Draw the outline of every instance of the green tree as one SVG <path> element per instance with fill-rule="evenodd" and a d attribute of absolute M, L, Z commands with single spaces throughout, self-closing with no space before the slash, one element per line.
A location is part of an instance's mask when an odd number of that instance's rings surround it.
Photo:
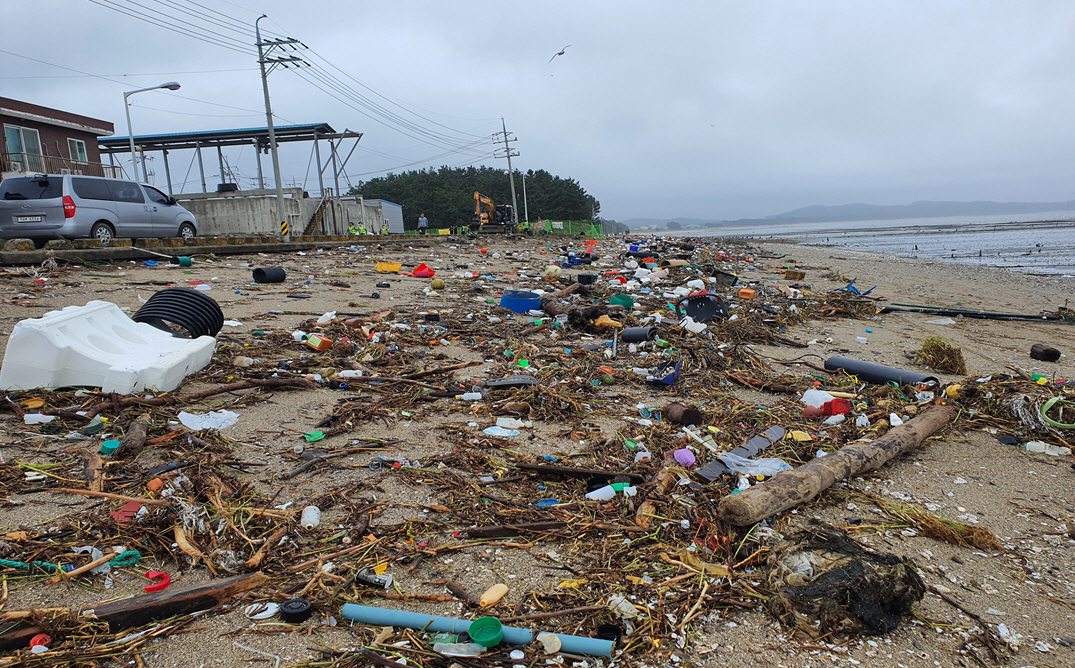
<path fill-rule="evenodd" d="M 675 221 L 671 221 L 667 223 L 666 228 L 670 230 L 681 230 L 682 226 L 679 222 Z"/>
<path fill-rule="evenodd" d="M 416 170 L 398 174 L 393 173 L 363 182 L 350 190 L 347 194 L 374 199 L 383 199 L 402 205 L 407 229 L 414 229 L 419 215 L 425 212 L 431 227 L 445 227 L 469 224 L 475 209 L 473 194 L 476 190 L 499 205 L 512 203 L 510 180 L 504 171 L 488 167 L 445 168 Z M 531 220 L 587 220 L 600 214 L 600 203 L 573 179 L 565 179 L 543 170 L 526 172 L 527 207 Z M 521 172 L 515 172 L 519 209 L 516 217 L 521 221 L 525 215 L 521 193 Z"/>

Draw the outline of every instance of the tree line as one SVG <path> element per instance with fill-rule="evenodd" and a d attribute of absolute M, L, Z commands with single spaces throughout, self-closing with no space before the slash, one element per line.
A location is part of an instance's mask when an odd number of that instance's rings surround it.
<path fill-rule="evenodd" d="M 403 206 L 403 214 L 408 229 L 413 228 L 419 215 L 425 213 L 431 227 L 451 227 L 469 223 L 475 210 L 473 194 L 476 190 L 499 205 L 512 203 L 511 185 L 506 171 L 488 167 L 445 168 L 425 169 L 384 176 L 361 182 L 347 193 L 372 199 L 383 199 Z M 521 171 L 515 170 L 514 177 L 518 204 L 517 219 L 522 222 L 527 211 L 531 220 L 590 220 L 600 213 L 600 203 L 576 181 L 555 176 L 544 170 L 531 170 L 525 173 L 526 205 L 524 209 Z"/>

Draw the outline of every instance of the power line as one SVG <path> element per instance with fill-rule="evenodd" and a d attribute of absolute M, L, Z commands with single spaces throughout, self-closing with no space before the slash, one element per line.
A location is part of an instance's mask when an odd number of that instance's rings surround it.
<path fill-rule="evenodd" d="M 116 80 L 109 77 L 115 75 L 101 75 L 90 73 L 84 71 L 21 54 L 0 49 L 0 53 L 6 54 L 64 70 L 75 72 L 80 75 L 104 80 L 122 86 L 130 86 L 129 82 Z M 213 106 L 259 114 L 263 113 L 262 111 L 243 108 L 225 104 L 203 100 L 170 92 L 169 96 Z M 294 124 L 295 122 L 275 114 L 273 115 L 288 123 Z"/>
<path fill-rule="evenodd" d="M 95 77 L 99 78 L 104 77 L 126 77 L 149 76 L 169 76 L 191 74 L 224 73 L 229 72 L 247 72 L 258 71 L 254 68 L 240 68 L 236 69 L 205 70 L 189 71 L 167 72 L 131 73 L 122 73 L 102 75 L 86 74 L 64 75 L 11 76 L 0 76 L 1 80 L 34 79 L 69 78 Z"/>
<path fill-rule="evenodd" d="M 209 35 L 199 33 L 173 25 L 158 19 L 154 16 L 126 8 L 111 0 L 89 0 L 89 2 L 100 6 L 186 36 L 194 37 L 200 41 L 242 53 L 246 55 L 251 55 L 253 51 L 233 43 L 228 43 L 227 38 L 222 39 Z"/>
<path fill-rule="evenodd" d="M 350 75 L 319 54 L 309 50 L 326 65 L 318 67 L 324 70 L 310 75 L 363 109 L 348 106 L 374 120 L 379 116 L 390 129 L 393 124 L 407 131 L 402 133 L 414 139 L 442 147 L 454 146 L 464 151 L 469 142 L 462 137 L 485 140 L 485 138 L 444 125 L 406 108 L 373 88 Z M 196 9 L 215 11 L 192 0 L 186 0 L 191 7 L 181 5 L 174 0 L 150 0 L 192 20 L 207 21 L 213 25 L 247 37 L 251 34 L 249 26 L 232 16 L 218 12 L 211 14 Z M 393 105 L 427 122 L 461 136 L 456 137 L 431 129 L 398 115 L 359 92 L 327 70 L 328 66 L 339 72 L 363 88 L 381 97 Z M 242 44 L 232 37 L 164 11 L 159 13 L 191 28 L 187 29 L 180 26 L 168 27 L 183 35 L 199 31 L 197 36 L 222 46 Z M 96 3 L 107 2 L 117 11 L 121 11 L 116 0 L 89 0 Z M 137 12 L 139 18 L 160 26 L 160 21 L 150 21 L 148 15 Z M 125 0 L 133 6 L 147 9 L 132 0 Z"/>

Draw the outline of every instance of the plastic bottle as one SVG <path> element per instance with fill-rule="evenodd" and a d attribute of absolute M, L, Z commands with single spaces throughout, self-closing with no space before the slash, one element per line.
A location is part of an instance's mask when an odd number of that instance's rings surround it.
<path fill-rule="evenodd" d="M 448 656 L 480 656 L 486 648 L 477 643 L 442 643 L 433 645 L 434 652 L 435 651 Z"/>
<path fill-rule="evenodd" d="M 615 495 L 616 492 L 612 485 L 607 485 L 586 494 L 586 498 L 590 500 L 595 500 L 602 501 L 612 499 Z"/>
<path fill-rule="evenodd" d="M 296 330 L 292 332 L 292 336 L 293 340 L 298 341 L 304 341 L 308 336 L 306 333 L 300 330 Z"/>
<path fill-rule="evenodd" d="M 480 605 L 484 607 L 492 605 L 499 601 L 508 591 L 507 585 L 500 583 L 491 587 L 484 593 L 480 596 Z"/>
<path fill-rule="evenodd" d="M 317 319 L 317 324 L 326 324 L 332 321 L 336 318 L 336 311 L 331 311 L 324 314 Z"/>
<path fill-rule="evenodd" d="M 468 392 L 461 395 L 461 399 L 465 401 L 478 401 L 482 399 L 482 394 L 479 392 Z"/>
<path fill-rule="evenodd" d="M 315 506 L 308 506 L 302 511 L 300 523 L 304 529 L 309 530 L 318 528 L 320 524 L 320 509 Z"/>

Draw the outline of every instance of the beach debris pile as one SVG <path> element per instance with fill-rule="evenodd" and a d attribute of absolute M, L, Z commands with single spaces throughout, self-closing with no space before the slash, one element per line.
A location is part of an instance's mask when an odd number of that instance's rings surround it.
<path fill-rule="evenodd" d="M 218 332 L 213 359 L 172 392 L 29 389 L 9 392 L 3 407 L 9 457 L 0 463 L 0 505 L 13 509 L 59 499 L 91 502 L 0 534 L 3 591 L 0 666 L 141 662 L 168 636 L 188 631 L 210 611 L 246 620 L 229 638 L 257 658 L 243 637 L 297 632 L 316 655 L 293 666 L 446 665 L 532 664 L 560 653 L 634 665 L 701 662 L 712 649 L 697 644 L 702 628 L 744 616 L 765 603 L 789 636 L 883 634 L 898 629 L 927 591 L 915 560 L 866 548 L 860 540 L 915 531 L 954 546 L 1000 551 L 1003 541 L 985 526 L 940 517 L 921 505 L 879 497 L 860 478 L 946 429 L 987 430 L 1033 452 L 1062 453 L 1071 444 L 1069 386 L 1020 371 L 945 383 L 920 373 L 910 382 L 866 382 L 845 367 L 762 354 L 760 345 L 808 349 L 789 329 L 808 322 L 872 318 L 884 297 L 850 290 L 824 291 L 805 280 L 830 270 L 758 255 L 746 244 L 682 239 L 580 241 L 513 240 L 517 250 L 466 252 L 467 262 L 437 260 L 429 242 L 394 253 L 366 246 L 325 250 L 319 256 L 337 271 L 279 288 L 297 302 L 319 289 L 347 290 L 361 279 L 378 285 L 378 297 L 343 296 L 334 312 L 263 311 Z M 791 512 L 807 503 L 872 505 L 877 515 L 840 527 L 816 525 L 795 532 Z M 255 406 L 308 395 L 301 418 L 237 435 Z M 955 375 L 967 372 L 960 351 L 935 336 L 923 342 L 920 362 Z M 21 593 L 87 586 L 91 600 L 64 606 L 20 606 Z M 1006 642 L 986 633 L 980 642 L 999 657 Z M 419 296 L 385 299 L 403 285 L 420 286 Z M 238 289 L 256 300 L 267 287 L 246 283 Z M 437 622 L 434 627 L 394 613 L 402 609 Z M 420 423 L 422 443 L 397 435 Z M 460 258 L 470 240 L 448 238 Z M 491 260 L 508 260 L 512 271 L 495 270 Z"/>

